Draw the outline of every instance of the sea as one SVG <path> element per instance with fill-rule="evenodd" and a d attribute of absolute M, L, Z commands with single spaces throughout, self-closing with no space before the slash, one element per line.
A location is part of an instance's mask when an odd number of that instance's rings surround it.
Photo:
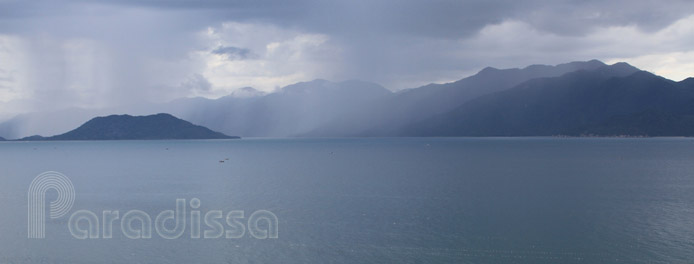
<path fill-rule="evenodd" d="M 0 143 L 0 263 L 694 263 L 694 138 L 521 138 L 319 138 L 212 140 L 3 142 Z M 64 184 L 33 188 L 45 175 L 60 176 Z M 30 230 L 40 224 L 44 234 L 32 236 Z M 35 208 L 43 208 L 44 214 L 36 214 Z"/>

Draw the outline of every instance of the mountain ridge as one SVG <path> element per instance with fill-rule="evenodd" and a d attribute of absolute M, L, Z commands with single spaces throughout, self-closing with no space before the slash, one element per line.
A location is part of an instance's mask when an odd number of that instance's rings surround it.
<path fill-rule="evenodd" d="M 553 78 L 534 79 L 509 90 L 477 98 L 449 112 L 410 126 L 400 131 L 402 136 L 551 136 L 556 135 L 579 136 L 694 136 L 694 122 L 688 121 L 694 109 L 694 91 L 677 82 L 672 81 L 645 71 L 632 72 L 635 68 L 627 64 L 615 64 L 595 71 L 579 71 Z M 687 121 L 678 126 L 674 120 Z M 670 130 L 657 128 L 669 126 Z"/>
<path fill-rule="evenodd" d="M 183 98 L 160 104 L 130 107 L 121 109 L 75 110 L 20 115 L 0 125 L 0 137 L 20 133 L 22 125 L 32 125 L 36 128 L 58 126 L 64 128 L 53 135 L 75 127 L 95 116 L 116 112 L 141 115 L 156 113 L 169 113 L 216 131 L 243 136 L 266 137 L 332 137 L 417 136 L 495 136 L 558 135 L 615 135 L 619 133 L 640 135 L 671 135 L 666 130 L 689 131 L 677 123 L 687 124 L 689 109 L 681 100 L 689 98 L 689 90 L 694 90 L 694 77 L 677 82 L 641 70 L 624 62 L 608 65 L 596 59 L 552 65 L 533 64 L 522 68 L 501 69 L 486 67 L 475 74 L 450 83 L 425 85 L 420 87 L 393 92 L 375 83 L 357 80 L 336 82 L 320 79 L 287 85 L 271 93 L 264 93 L 249 87 L 216 99 L 198 98 Z M 640 106 L 649 106 L 652 100 L 659 99 L 651 110 Z M 660 130 L 647 128 L 648 123 L 664 128 Z M 568 116 L 575 119 L 562 119 L 556 115 Z M 532 114 L 526 107 L 537 107 Z M 652 92 L 647 97 L 638 93 Z M 521 127 L 525 123 L 535 125 Z M 499 105 L 514 106 L 505 108 Z"/>
<path fill-rule="evenodd" d="M 93 118 L 77 128 L 62 134 L 48 137 L 36 136 L 32 136 L 19 139 L 19 141 L 30 141 L 43 140 L 47 141 L 62 140 L 151 140 L 174 139 L 232 139 L 240 137 L 229 136 L 189 122 L 165 113 L 145 116 L 117 115 L 102 116 Z"/>
<path fill-rule="evenodd" d="M 301 136 L 387 136 L 396 134 L 398 129 L 407 125 L 453 109 L 462 103 L 480 96 L 511 88 L 525 81 L 537 78 L 558 76 L 572 71 L 596 69 L 607 65 L 595 59 L 588 61 L 577 61 L 555 65 L 533 65 L 523 68 L 498 69 L 490 67 L 486 67 L 475 74 L 453 82 L 441 84 L 430 84 L 415 88 L 401 91 L 381 100 L 378 105 L 371 106 L 370 108 L 358 109 L 346 115 L 340 117 L 337 121 L 304 134 Z"/>

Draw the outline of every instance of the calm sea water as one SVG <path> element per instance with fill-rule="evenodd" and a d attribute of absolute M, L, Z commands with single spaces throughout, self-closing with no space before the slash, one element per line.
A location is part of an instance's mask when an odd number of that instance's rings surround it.
<path fill-rule="evenodd" d="M 694 139 L 676 138 L 658 139 L 458 138 L 399 138 L 395 139 L 254 139 L 209 141 L 8 142 L 0 143 L 0 263 L 636 263 L 684 263 L 694 261 Z M 46 239 L 27 239 L 27 191 L 33 178 L 44 171 L 59 171 L 70 178 L 76 190 L 75 202 L 71 211 L 88 210 L 101 214 L 102 210 L 118 210 L 122 216 L 128 210 L 141 210 L 153 216 L 164 210 L 174 210 L 176 199 L 200 199 L 200 212 L 243 210 L 246 218 L 256 210 L 270 210 L 279 219 L 279 239 L 257 239 L 248 234 L 238 239 L 192 239 L 189 227 L 179 239 L 168 240 L 155 235 L 150 239 L 131 240 L 123 236 L 117 220 L 112 239 L 75 239 L 68 230 L 68 216 L 46 220 Z M 56 193 L 48 192 L 47 200 L 55 199 Z"/>

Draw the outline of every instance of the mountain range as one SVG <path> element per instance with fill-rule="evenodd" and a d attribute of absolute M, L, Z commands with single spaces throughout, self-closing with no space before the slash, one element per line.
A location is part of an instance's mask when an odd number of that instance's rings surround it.
<path fill-rule="evenodd" d="M 554 135 L 579 136 L 693 136 L 694 130 L 694 78 L 676 82 L 641 70 L 625 63 L 608 65 L 596 60 L 555 65 L 533 65 L 523 68 L 505 69 L 485 68 L 476 74 L 451 83 L 426 85 L 421 87 L 392 92 L 375 83 L 354 80 L 341 82 L 317 80 L 289 85 L 269 94 L 247 87 L 228 96 L 217 99 L 195 98 L 184 98 L 161 104 L 97 110 L 70 109 L 48 113 L 34 113 L 21 115 L 0 124 L 0 137 L 15 138 L 37 133 L 44 127 L 65 131 L 95 116 L 111 113 L 145 114 L 169 113 L 219 132 L 247 137 L 283 137 L 300 136 L 323 137 L 364 136 L 550 136 Z"/>
<path fill-rule="evenodd" d="M 400 131 L 399 135 L 416 136 L 550 136 L 555 135 L 578 136 L 689 136 L 694 135 L 694 87 L 691 79 L 675 82 L 635 68 L 624 62 L 590 71 L 583 70 L 570 73 L 554 78 L 543 78 L 531 80 L 509 90 L 480 97 L 460 106 L 453 110 L 410 125 Z"/>

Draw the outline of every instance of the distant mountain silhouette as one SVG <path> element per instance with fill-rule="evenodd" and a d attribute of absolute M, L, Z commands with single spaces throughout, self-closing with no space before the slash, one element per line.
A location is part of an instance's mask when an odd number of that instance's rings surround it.
<path fill-rule="evenodd" d="M 253 137 L 287 137 L 298 136 L 321 137 L 362 136 L 549 136 L 553 135 L 648 136 L 669 136 L 692 135 L 692 125 L 694 78 L 676 82 L 640 70 L 626 63 L 608 65 L 596 60 L 582 62 L 573 62 L 554 66 L 533 65 L 520 69 L 499 69 L 488 67 L 474 75 L 452 83 L 427 85 L 417 88 L 392 92 L 377 84 L 356 80 L 340 82 L 317 80 L 289 85 L 270 93 L 262 92 L 249 87 L 242 88 L 227 96 L 217 99 L 185 98 L 162 104 L 136 105 L 110 109 L 66 109 L 58 111 L 22 114 L 0 124 L 0 137 L 13 138 L 35 134 L 58 134 L 80 125 L 91 118 L 115 112 L 137 115 L 156 113 L 169 113 L 205 127 L 228 134 Z M 86 136 L 72 131 L 54 138 Z M 47 139 L 36 136 L 27 139 Z"/>
<path fill-rule="evenodd" d="M 155 113 L 169 113 L 181 118 L 223 133 L 244 136 L 267 137 L 285 137 L 306 133 L 324 125 L 355 109 L 366 108 L 378 99 L 392 95 L 392 92 L 377 84 L 356 80 L 333 82 L 318 79 L 313 81 L 293 84 L 267 94 L 248 87 L 240 89 L 227 96 L 216 99 L 198 98 L 184 98 L 163 104 L 133 105 L 104 109 L 80 109 L 74 108 L 57 111 L 41 112 L 22 114 L 0 124 L 0 135 L 9 138 L 19 138 L 35 134 L 59 134 L 74 128 L 95 117 L 115 112 L 133 115 L 147 115 Z"/>
<path fill-rule="evenodd" d="M 251 87 L 245 87 L 238 89 L 231 93 L 230 96 L 240 98 L 257 97 L 266 95 L 266 93 L 255 89 Z"/>
<path fill-rule="evenodd" d="M 566 74 L 560 77 L 535 79 L 508 90 L 475 99 L 451 111 L 412 125 L 400 131 L 400 135 L 417 136 L 544 136 L 559 135 L 582 136 L 694 136 L 694 83 L 689 79 L 678 83 L 635 68 L 624 62 L 590 71 L 579 71 Z"/>
<path fill-rule="evenodd" d="M 79 127 L 66 133 L 50 137 L 32 136 L 20 140 L 147 140 L 170 139 L 224 139 L 239 138 L 229 136 L 216 132 L 204 127 L 192 124 L 187 121 L 179 119 L 169 114 L 162 113 L 160 114 L 145 116 L 113 115 L 93 118 Z"/>
<path fill-rule="evenodd" d="M 418 88 L 401 91 L 364 107 L 359 108 L 337 118 L 332 122 L 303 136 L 390 136 L 398 134 L 399 130 L 408 125 L 451 110 L 470 100 L 483 95 L 505 90 L 532 79 L 538 78 L 559 76 L 563 74 L 580 70 L 593 70 L 605 66 L 605 64 L 597 60 L 582 62 L 573 62 L 554 66 L 542 65 L 533 65 L 520 69 L 498 69 L 490 67 L 485 68 L 475 75 L 451 83 L 441 84 L 430 84 Z"/>
<path fill-rule="evenodd" d="M 302 82 L 286 86 L 276 92 L 265 95 L 248 97 L 240 97 L 232 95 L 213 100 L 201 98 L 180 99 L 160 107 L 158 111 L 172 113 L 185 119 L 218 131 L 244 136 L 265 137 L 283 137 L 303 134 L 325 125 L 352 111 L 370 106 L 379 99 L 392 95 L 392 92 L 377 84 L 368 82 L 354 80 L 339 82 L 332 82 L 318 79 L 310 82 Z"/>
<path fill-rule="evenodd" d="M 0 123 L 0 135 L 8 139 L 14 139 L 36 134 L 53 135 L 63 133 L 76 127 L 97 116 L 107 115 L 107 114 L 121 111 L 111 111 L 107 112 L 96 110 L 89 110 L 74 108 L 70 108 L 56 111 L 38 112 L 20 114 L 10 119 Z"/>

